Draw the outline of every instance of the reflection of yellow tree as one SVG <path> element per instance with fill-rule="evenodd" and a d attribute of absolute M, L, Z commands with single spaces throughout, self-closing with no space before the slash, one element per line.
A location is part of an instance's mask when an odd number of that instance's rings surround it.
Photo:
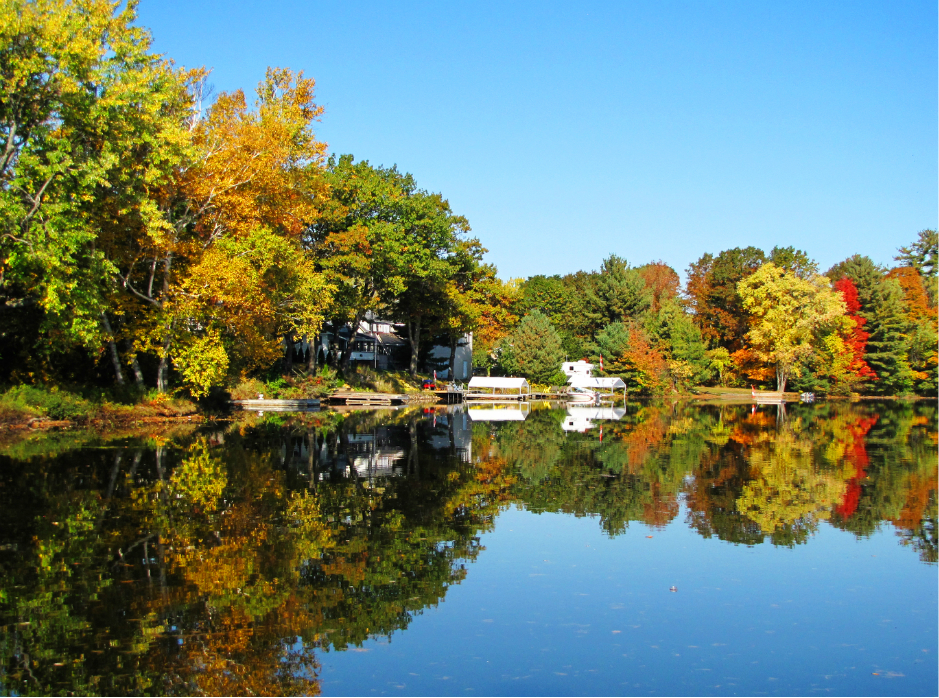
<path fill-rule="evenodd" d="M 764 451 L 751 453 L 750 460 L 753 477 L 744 487 L 737 501 L 738 510 L 758 525 L 765 534 L 780 534 L 787 539 L 790 534 L 800 541 L 807 533 L 816 530 L 818 521 L 828 519 L 833 507 L 840 502 L 844 491 L 844 483 L 839 477 L 817 471 L 806 453 L 792 448 L 792 444 L 781 443 L 771 452 Z"/>

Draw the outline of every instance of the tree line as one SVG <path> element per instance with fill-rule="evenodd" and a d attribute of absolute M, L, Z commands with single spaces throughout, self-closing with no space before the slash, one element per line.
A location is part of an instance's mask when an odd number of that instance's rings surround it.
<path fill-rule="evenodd" d="M 934 395 L 937 388 L 937 231 L 924 229 L 909 246 L 899 248 L 894 269 L 883 268 L 864 255 L 854 254 L 821 274 L 816 263 L 801 249 L 775 247 L 769 254 L 753 246 L 704 255 L 689 266 L 684 289 L 677 271 L 659 261 L 634 268 L 615 254 L 604 260 L 599 271 L 529 278 L 515 285 L 510 306 L 521 321 L 511 315 L 494 342 L 495 327 L 487 328 L 488 336 L 474 345 L 477 365 L 525 374 L 542 382 L 559 381 L 558 367 L 565 358 L 603 362 L 603 374 L 623 377 L 632 393 L 658 395 L 680 392 L 696 384 L 772 387 L 829 394 Z"/>
<path fill-rule="evenodd" d="M 462 335 L 473 332 L 475 369 L 511 373 L 542 382 L 561 382 L 558 369 L 563 358 L 603 359 L 605 374 L 623 376 L 633 393 L 663 395 L 700 383 L 775 385 L 835 393 L 930 393 L 936 390 L 936 232 L 926 231 L 897 257 L 901 266 L 889 271 L 856 254 L 822 275 L 805 253 L 791 248 L 726 250 L 691 264 L 685 289 L 675 271 L 659 261 L 638 267 L 613 254 L 594 272 L 501 281 L 465 217 L 456 214 L 442 195 L 420 188 L 411 175 L 347 155 L 329 156 L 314 127 L 323 110 L 315 101 L 313 80 L 289 69 L 270 68 L 251 101 L 241 90 L 212 96 L 206 69 L 185 69 L 151 51 L 148 31 L 136 25 L 135 2 L 121 7 L 104 0 L 5 0 L 0 26 L 0 301 L 0 355 L 4 382 L 91 381 L 187 390 L 196 397 L 277 365 L 297 339 L 317 336 L 326 321 L 355 328 L 369 314 L 399 323 L 411 349 L 410 374 L 417 376 L 420 357 L 432 340 L 454 346 Z M 350 368 L 352 342 L 348 343 L 339 367 Z M 316 370 L 317 354 L 311 351 L 306 371 Z"/>

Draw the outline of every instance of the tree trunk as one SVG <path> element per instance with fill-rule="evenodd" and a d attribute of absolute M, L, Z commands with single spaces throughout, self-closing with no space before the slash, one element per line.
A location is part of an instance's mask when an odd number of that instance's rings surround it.
<path fill-rule="evenodd" d="M 106 314 L 103 310 L 101 314 L 103 327 L 108 336 L 109 351 L 115 372 L 117 384 L 124 386 L 125 382 L 122 370 L 120 359 L 115 341 L 114 342 L 113 331 Z"/>
<path fill-rule="evenodd" d="M 409 367 L 411 377 L 416 379 L 418 368 L 418 363 L 419 343 L 421 323 L 421 317 L 419 314 L 413 322 L 409 318 L 407 322 L 408 337 L 411 348 L 411 354 Z"/>
<path fill-rule="evenodd" d="M 167 334 L 163 346 L 157 371 L 157 388 L 160 393 L 165 392 L 167 384 L 166 375 L 168 366 L 169 352 L 171 343 L 170 332 L 170 328 L 167 328 Z"/>
<path fill-rule="evenodd" d="M 777 366 L 777 391 L 781 393 L 785 392 L 787 379 L 787 375 L 786 371 L 783 367 Z"/>
<path fill-rule="evenodd" d="M 169 351 L 171 343 L 172 320 L 167 327 L 157 372 L 157 389 L 161 392 L 165 392 L 166 386 L 166 374 L 168 365 Z M 163 303 L 167 297 L 169 292 L 169 286 L 173 257 L 172 252 L 168 252 L 164 261 L 163 290 L 163 300 L 160 306 L 161 308 L 165 307 Z"/>
<path fill-rule="evenodd" d="M 133 373 L 135 378 L 135 382 L 138 387 L 144 387 L 144 377 L 138 361 L 136 355 L 137 354 L 132 354 L 131 365 Z"/>

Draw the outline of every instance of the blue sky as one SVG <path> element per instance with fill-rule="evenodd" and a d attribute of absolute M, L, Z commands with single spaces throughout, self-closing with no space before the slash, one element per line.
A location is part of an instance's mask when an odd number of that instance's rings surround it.
<path fill-rule="evenodd" d="M 797 246 L 818 261 L 822 270 L 856 252 L 889 265 L 898 247 L 914 241 L 919 230 L 937 225 L 937 9 L 935 1 L 871 2 L 667 2 L 355 2 L 140 0 L 139 22 L 153 31 L 154 49 L 186 66 L 209 66 L 216 91 L 253 90 L 268 66 L 290 67 L 316 79 L 318 102 L 326 108 L 318 133 L 332 151 L 411 172 L 421 188 L 442 192 L 456 212 L 466 216 L 503 278 L 595 269 L 612 252 L 637 265 L 660 259 L 682 272 L 703 254 L 739 246 Z"/>

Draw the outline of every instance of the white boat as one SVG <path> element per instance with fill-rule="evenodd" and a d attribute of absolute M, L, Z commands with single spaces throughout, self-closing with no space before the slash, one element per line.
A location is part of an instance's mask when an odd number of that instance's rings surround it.
<path fill-rule="evenodd" d="M 568 391 L 567 396 L 568 401 L 579 403 L 589 403 L 594 404 L 598 402 L 600 396 L 594 391 L 586 388 L 575 386 L 571 386 Z"/>
<path fill-rule="evenodd" d="M 570 395 L 574 395 L 574 391 L 582 391 L 593 395 L 595 399 L 615 399 L 619 390 L 622 390 L 622 397 L 626 399 L 626 383 L 619 377 L 596 377 L 579 374 L 570 375 L 568 380 Z"/>

